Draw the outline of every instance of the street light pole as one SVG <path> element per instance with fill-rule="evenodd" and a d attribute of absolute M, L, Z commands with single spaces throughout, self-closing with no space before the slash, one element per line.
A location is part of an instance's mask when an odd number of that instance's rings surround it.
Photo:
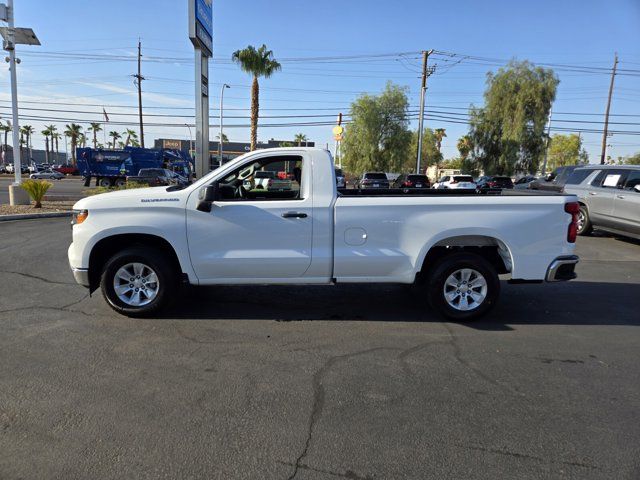
<path fill-rule="evenodd" d="M 19 140 L 18 98 L 17 93 L 17 82 L 16 65 L 17 63 L 15 55 L 15 40 L 14 11 L 13 0 L 8 0 L 7 9 L 7 17 L 9 40 L 5 48 L 9 51 L 9 61 L 12 104 L 13 134 L 13 159 L 14 165 L 15 185 L 18 186 L 22 183 L 21 172 L 21 154 Z"/>
<path fill-rule="evenodd" d="M 219 166 L 222 166 L 223 162 L 222 156 L 223 154 L 223 101 L 225 88 L 230 88 L 230 86 L 226 83 L 221 86 L 220 104 L 219 121 L 219 149 L 218 147 Z"/>

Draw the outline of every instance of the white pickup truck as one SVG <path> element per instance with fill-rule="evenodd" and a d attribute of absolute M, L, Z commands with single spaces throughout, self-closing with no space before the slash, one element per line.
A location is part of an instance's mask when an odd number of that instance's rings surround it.
<path fill-rule="evenodd" d="M 100 286 L 107 302 L 115 311 L 132 316 L 148 315 L 166 305 L 182 282 L 193 285 L 244 284 L 418 283 L 432 307 L 445 316 L 458 320 L 471 320 L 489 311 L 497 301 L 500 287 L 499 274 L 509 275 L 512 282 L 535 282 L 575 279 L 574 268 L 579 258 L 573 255 L 578 207 L 575 196 L 513 192 L 481 195 L 472 191 L 418 189 L 337 189 L 332 154 L 314 147 L 259 150 L 235 159 L 187 187 L 172 186 L 119 191 L 82 199 L 74 206 L 73 241 L 67 253 L 76 281 L 93 291 Z M 247 190 L 245 180 L 261 171 L 287 171 L 293 177 L 291 190 L 273 191 L 266 189 Z"/>

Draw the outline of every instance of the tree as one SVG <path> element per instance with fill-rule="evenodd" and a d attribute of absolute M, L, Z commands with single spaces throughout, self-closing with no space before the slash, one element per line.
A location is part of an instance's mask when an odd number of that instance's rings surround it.
<path fill-rule="evenodd" d="M 72 124 L 67 124 L 64 133 L 64 135 L 70 138 L 72 159 L 72 163 L 75 167 L 76 163 L 76 148 L 78 144 L 78 140 L 82 132 L 82 126 L 74 123 L 70 123 Z"/>
<path fill-rule="evenodd" d="M 47 126 L 43 131 L 42 129 L 41 133 L 45 138 L 45 155 L 46 163 L 49 163 L 50 159 L 49 140 L 50 134 L 51 136 L 53 132 L 51 130 L 49 126 Z"/>
<path fill-rule="evenodd" d="M 100 123 L 96 122 L 91 122 L 88 131 L 92 132 L 93 136 L 93 143 L 94 149 L 97 148 L 97 133 L 103 130 Z"/>
<path fill-rule="evenodd" d="M 629 156 L 619 159 L 618 163 L 628 165 L 640 165 L 640 152 L 639 152 Z"/>
<path fill-rule="evenodd" d="M 53 152 L 53 145 L 55 140 L 55 151 L 56 155 L 55 160 L 57 163 L 59 159 L 59 140 L 61 139 L 61 135 L 57 132 L 53 132 L 51 136 L 52 144 L 51 148 Z"/>
<path fill-rule="evenodd" d="M 229 141 L 227 135 L 224 133 L 222 133 L 222 139 L 223 143 L 228 143 Z M 219 141 L 220 139 L 220 134 L 216 135 L 216 137 Z"/>
<path fill-rule="evenodd" d="M 546 142 L 545 127 L 559 81 L 553 70 L 533 66 L 527 62 L 512 61 L 506 68 L 502 68 L 495 74 L 491 73 L 487 74 L 487 88 L 484 95 L 485 103 L 483 108 L 470 108 L 470 135 L 473 145 L 473 159 L 481 164 L 486 174 L 510 175 L 516 172 L 536 173 Z"/>
<path fill-rule="evenodd" d="M 35 130 L 32 126 L 28 125 L 24 125 L 24 126 L 20 128 L 21 135 L 24 134 L 25 141 L 25 145 L 28 153 L 32 145 L 32 136 L 35 132 Z M 31 161 L 31 157 L 27 160 Z"/>
<path fill-rule="evenodd" d="M 295 146 L 293 142 L 286 141 L 282 141 L 279 146 L 282 147 L 293 147 Z"/>
<path fill-rule="evenodd" d="M 354 174 L 360 174 L 366 171 L 410 171 L 415 167 L 409 150 L 412 140 L 412 135 L 409 128 L 407 89 L 388 82 L 384 91 L 378 96 L 365 94 L 357 98 L 351 105 L 351 112 L 352 122 L 346 130 L 344 136 L 341 149 L 341 155 L 345 169 Z"/>
<path fill-rule="evenodd" d="M 562 166 L 583 164 L 588 162 L 588 155 L 582 147 L 581 137 L 576 134 L 564 135 L 558 134 L 551 137 L 548 153 L 548 169 L 553 170 L 558 167 Z"/>
<path fill-rule="evenodd" d="M 7 141 L 8 141 L 7 137 L 9 132 L 12 131 L 12 125 L 10 121 L 6 121 L 8 122 L 5 124 L 0 123 L 0 129 L 4 134 L 4 140 L 2 150 L 4 152 L 2 158 L 5 163 L 6 161 L 6 153 L 8 149 Z"/>
<path fill-rule="evenodd" d="M 437 149 L 440 154 L 439 158 L 442 158 L 441 151 L 441 146 L 443 138 L 444 138 L 448 135 L 446 135 L 446 130 L 443 128 L 438 128 L 434 130 L 434 134 L 436 141 L 436 145 Z M 436 178 L 439 178 L 440 163 L 441 162 L 437 162 L 436 165 Z"/>
<path fill-rule="evenodd" d="M 116 147 L 116 143 L 121 137 L 120 133 L 116 131 L 110 131 L 108 135 L 113 139 L 112 142 L 112 148 L 115 149 Z"/>
<path fill-rule="evenodd" d="M 124 143 L 125 147 L 130 145 L 132 140 L 137 140 L 138 137 L 136 132 L 134 130 L 130 129 L 126 129 L 125 134 L 126 132 L 126 139 Z"/>
<path fill-rule="evenodd" d="M 306 135 L 302 133 L 297 133 L 294 138 L 294 142 L 297 143 L 297 146 L 302 146 L 302 142 L 306 144 L 308 140 Z"/>
<path fill-rule="evenodd" d="M 255 150 L 257 143 L 257 135 L 259 111 L 259 77 L 269 78 L 275 72 L 281 70 L 281 64 L 275 60 L 272 51 L 267 49 L 266 45 L 263 45 L 257 49 L 251 45 L 244 49 L 235 51 L 232 56 L 232 60 L 239 65 L 243 71 L 252 75 L 253 79 L 251 94 L 251 127 L 250 144 L 251 151 Z"/>
<path fill-rule="evenodd" d="M 423 141 L 421 155 L 421 167 L 424 173 L 430 165 L 438 165 L 442 160 L 442 155 L 437 146 L 437 139 L 434 130 L 426 128 L 423 133 Z M 418 138 L 418 130 L 412 133 L 410 152 L 417 152 Z M 415 167 L 415 158 L 412 154 L 407 163 L 407 167 L 405 171 L 414 171 Z"/>

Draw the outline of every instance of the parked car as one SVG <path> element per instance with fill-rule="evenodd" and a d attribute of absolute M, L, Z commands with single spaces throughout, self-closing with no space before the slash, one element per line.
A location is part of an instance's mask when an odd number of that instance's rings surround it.
<path fill-rule="evenodd" d="M 575 164 L 570 166 L 565 166 L 559 167 L 545 177 L 530 182 L 528 188 L 534 190 L 539 190 L 561 192 L 569 176 L 577 167 Z"/>
<path fill-rule="evenodd" d="M 13 164 L 5 164 L 5 172 L 9 174 L 14 174 L 15 172 L 15 168 Z"/>
<path fill-rule="evenodd" d="M 514 189 L 528 189 L 530 183 L 538 179 L 537 177 L 531 175 L 527 175 L 517 179 L 514 183 Z"/>
<path fill-rule="evenodd" d="M 337 188 L 346 188 L 346 183 L 344 173 L 343 175 L 342 169 L 338 168 L 334 168 L 335 172 L 336 182 Z"/>
<path fill-rule="evenodd" d="M 255 189 L 262 189 L 271 191 L 292 190 L 292 182 L 289 178 L 279 179 L 275 171 L 256 171 L 254 175 Z M 248 186 L 250 190 L 251 184 L 249 180 Z"/>
<path fill-rule="evenodd" d="M 73 165 L 61 165 L 53 168 L 53 170 L 57 171 L 65 175 L 79 175 L 79 171 L 76 166 L 75 168 Z"/>
<path fill-rule="evenodd" d="M 431 188 L 431 183 L 426 175 L 414 174 L 402 174 L 394 181 L 394 188 Z"/>
<path fill-rule="evenodd" d="M 373 188 L 389 188 L 390 183 L 385 173 L 381 172 L 365 172 L 362 176 L 358 182 L 358 188 L 362 189 Z"/>
<path fill-rule="evenodd" d="M 150 186 L 186 185 L 189 181 L 187 179 L 172 171 L 167 169 L 157 168 L 149 168 L 145 169 L 140 169 L 140 170 L 137 176 L 130 176 L 126 177 L 126 182 L 135 182 L 149 185 Z M 120 182 L 116 181 L 115 185 L 119 186 Z"/>
<path fill-rule="evenodd" d="M 575 169 L 567 180 L 564 189 L 565 193 L 577 195 L 580 206 L 578 217 L 578 235 L 589 235 L 593 229 L 599 229 L 613 233 L 640 239 L 640 166 L 612 166 L 594 165 Z"/>
<path fill-rule="evenodd" d="M 505 190 L 498 195 L 480 195 L 474 190 L 425 191 L 404 197 L 388 191 L 344 189 L 336 193 L 333 158 L 324 148 L 261 150 L 242 155 L 183 189 L 143 189 L 109 193 L 85 198 L 74 204 L 73 239 L 67 255 L 75 280 L 93 291 L 101 286 L 104 299 L 117 312 L 132 316 L 147 315 L 162 308 L 169 300 L 177 298 L 176 287 L 184 282 L 194 285 L 381 283 L 417 284 L 436 311 L 458 321 L 471 320 L 487 312 L 497 303 L 500 287 L 499 273 L 508 275 L 518 283 L 572 280 L 578 258 L 574 254 L 578 204 L 575 195 L 516 195 Z M 281 162 L 296 162 L 303 197 L 293 192 L 242 191 L 242 182 L 256 171 Z"/>
<path fill-rule="evenodd" d="M 476 182 L 477 190 L 484 191 L 492 189 L 514 189 L 514 184 L 511 178 L 507 176 L 483 176 Z"/>
<path fill-rule="evenodd" d="M 66 177 L 64 175 L 59 172 L 58 172 L 51 170 L 45 170 L 43 171 L 30 174 L 30 178 L 33 179 L 49 179 L 60 180 Z"/>
<path fill-rule="evenodd" d="M 468 175 L 454 175 L 448 176 L 448 175 L 441 178 L 438 182 L 434 183 L 432 188 L 441 189 L 465 189 L 476 190 L 476 184 L 474 181 L 472 176 Z"/>

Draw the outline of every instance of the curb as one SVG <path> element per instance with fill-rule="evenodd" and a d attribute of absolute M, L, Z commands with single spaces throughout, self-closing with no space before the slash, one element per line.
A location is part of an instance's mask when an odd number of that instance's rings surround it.
<path fill-rule="evenodd" d="M 67 212 L 52 212 L 29 214 L 0 215 L 0 222 L 12 221 L 21 220 L 40 219 L 66 217 L 70 217 L 72 214 L 71 210 Z"/>

